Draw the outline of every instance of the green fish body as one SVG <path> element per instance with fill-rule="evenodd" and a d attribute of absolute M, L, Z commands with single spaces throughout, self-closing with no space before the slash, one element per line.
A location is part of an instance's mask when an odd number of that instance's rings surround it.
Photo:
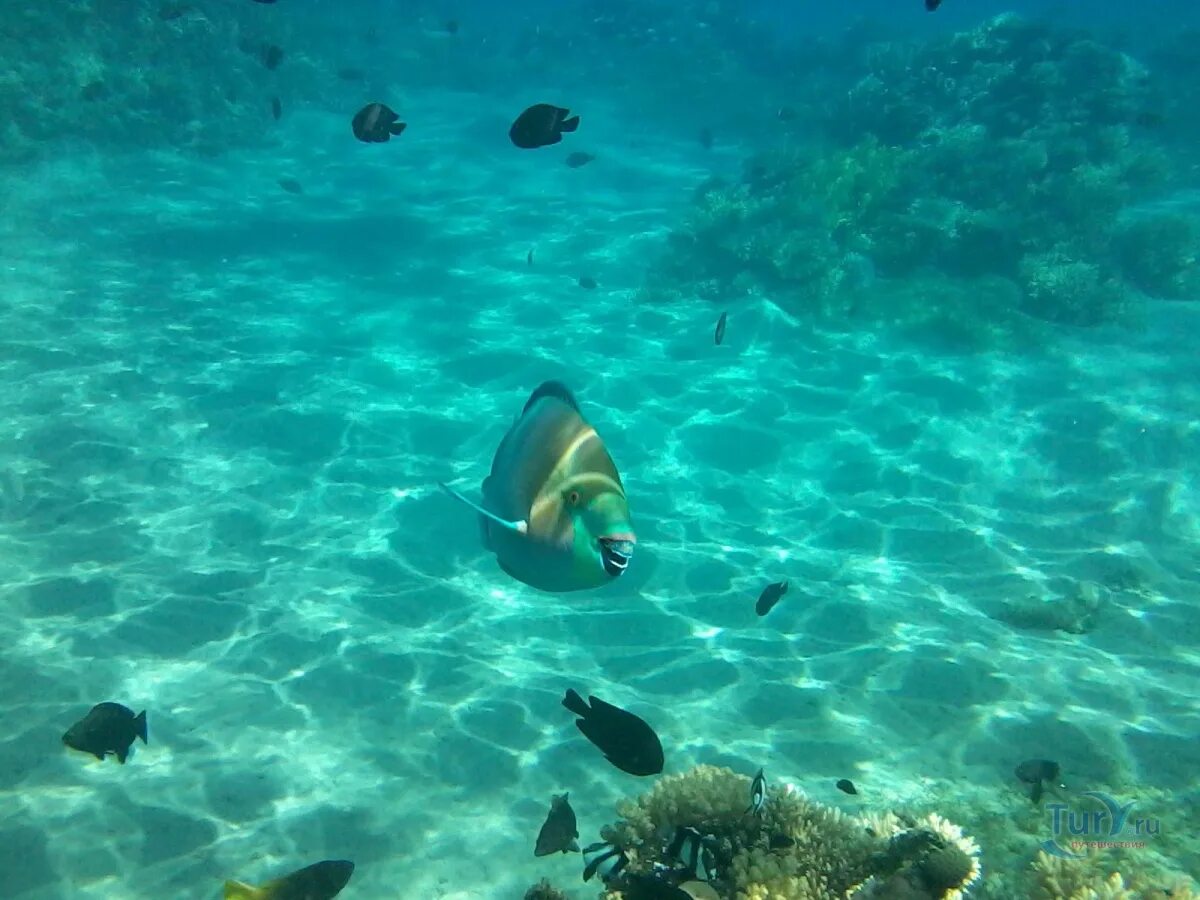
<path fill-rule="evenodd" d="M 479 512 L 484 543 L 507 574 L 523 583 L 548 592 L 566 592 L 603 586 L 621 575 L 628 566 L 636 540 L 621 478 L 600 437 L 582 416 L 572 393 L 561 383 L 549 381 L 536 388 L 497 450 L 489 476 L 483 481 L 483 504 L 478 506 L 444 485 L 447 491 Z"/>

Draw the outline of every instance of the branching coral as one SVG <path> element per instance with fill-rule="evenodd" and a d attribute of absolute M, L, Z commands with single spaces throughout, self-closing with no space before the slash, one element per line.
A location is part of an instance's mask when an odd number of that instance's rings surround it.
<path fill-rule="evenodd" d="M 910 898 L 951 900 L 978 877 L 978 848 L 954 826 L 935 816 L 904 824 L 896 817 L 858 819 L 808 800 L 794 790 L 771 791 L 759 816 L 747 811 L 751 780 L 725 769 L 701 765 L 690 772 L 661 779 L 647 795 L 618 805 L 621 821 L 602 830 L 605 840 L 624 850 L 629 859 L 627 878 L 651 876 L 675 881 L 694 880 L 694 873 L 679 873 L 679 862 L 665 856 L 670 837 L 678 828 L 690 828 L 704 836 L 713 860 L 713 875 L 707 887 L 707 896 L 727 900 L 833 900 L 837 898 L 899 897 L 901 886 Z M 625 896 L 620 876 L 608 885 L 605 900 L 622 900 Z"/>
<path fill-rule="evenodd" d="M 1140 900 L 1151 896 L 1160 897 L 1164 900 L 1197 900 L 1187 879 L 1178 879 L 1168 875 L 1154 875 L 1140 871 L 1132 877 L 1113 870 L 1107 857 L 1094 851 L 1078 859 L 1065 859 L 1039 852 L 1032 867 L 1033 879 L 1031 900 Z M 1174 883 L 1166 884 L 1168 878 Z"/>

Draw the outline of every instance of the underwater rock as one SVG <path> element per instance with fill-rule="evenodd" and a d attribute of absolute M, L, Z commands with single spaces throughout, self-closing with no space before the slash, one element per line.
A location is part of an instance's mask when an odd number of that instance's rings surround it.
<path fill-rule="evenodd" d="M 1090 582 L 1076 583 L 1063 594 L 1056 597 L 1044 598 L 1031 596 L 1008 602 L 991 616 L 1016 628 L 1032 630 L 1056 630 L 1074 634 L 1087 634 L 1094 630 L 1098 623 L 1106 599 L 1099 586 Z"/>

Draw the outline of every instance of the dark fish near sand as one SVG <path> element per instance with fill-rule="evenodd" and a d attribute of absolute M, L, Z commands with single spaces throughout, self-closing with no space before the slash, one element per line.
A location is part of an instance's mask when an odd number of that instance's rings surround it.
<path fill-rule="evenodd" d="M 771 584 L 764 588 L 756 603 L 755 610 L 759 617 L 768 614 L 786 593 L 788 589 L 787 580 Z"/>
<path fill-rule="evenodd" d="M 284 57 L 284 50 L 276 45 L 265 45 L 262 51 L 261 58 L 264 65 L 268 70 L 274 70 L 280 65 Z"/>
<path fill-rule="evenodd" d="M 531 248 L 527 253 L 527 266 L 532 266 L 534 261 L 534 252 Z"/>
<path fill-rule="evenodd" d="M 699 142 L 702 148 L 709 151 L 714 145 L 714 135 L 710 128 L 703 128 L 698 135 Z"/>
<path fill-rule="evenodd" d="M 582 852 L 585 863 L 583 878 L 585 882 L 597 874 L 606 882 L 620 875 L 629 861 L 623 850 L 607 842 L 598 842 L 583 848 Z"/>
<path fill-rule="evenodd" d="M 576 151 L 568 155 L 565 160 L 565 164 L 571 168 L 579 168 L 595 160 L 595 156 L 587 152 Z"/>
<path fill-rule="evenodd" d="M 131 709 L 114 702 L 103 702 L 94 706 L 85 717 L 70 727 L 61 740 L 70 748 L 92 754 L 102 761 L 107 753 L 115 754 L 119 763 L 124 764 L 135 739 L 140 737 L 143 743 L 148 743 L 146 715 L 145 710 L 135 716 Z"/>
<path fill-rule="evenodd" d="M 780 106 L 776 112 L 776 118 L 781 121 L 794 121 L 798 116 L 797 110 L 789 106 Z"/>
<path fill-rule="evenodd" d="M 664 755 L 660 740 L 651 727 L 639 717 L 593 696 L 589 696 L 590 707 L 574 689 L 568 689 L 562 702 L 563 706 L 580 717 L 575 723 L 582 734 L 601 751 L 612 764 L 623 771 L 636 776 L 658 775 L 664 768 Z"/>
<path fill-rule="evenodd" d="M 1031 802 L 1037 803 L 1041 800 L 1048 786 L 1053 792 L 1056 788 L 1066 788 L 1059 782 L 1061 775 L 1061 768 L 1057 762 L 1044 759 L 1032 759 L 1021 762 L 1015 769 L 1014 773 L 1019 780 L 1031 786 L 1030 793 Z"/>
<path fill-rule="evenodd" d="M 336 75 L 340 80 L 349 81 L 361 81 L 365 79 L 366 73 L 361 69 L 350 67 L 344 67 L 337 70 Z"/>
<path fill-rule="evenodd" d="M 575 132 L 579 125 L 579 115 L 571 116 L 568 109 L 543 103 L 531 106 L 519 115 L 512 125 L 509 133 L 510 139 L 515 146 L 525 149 L 533 149 L 561 142 L 563 132 Z"/>
<path fill-rule="evenodd" d="M 726 332 L 727 320 L 727 312 L 723 312 L 717 322 L 714 333 L 714 340 L 716 345 L 721 345 Z"/>
<path fill-rule="evenodd" d="M 298 180 L 288 177 L 278 179 L 277 183 L 285 191 L 290 193 L 299 195 L 304 193 L 302 184 Z"/>
<path fill-rule="evenodd" d="M 593 290 L 597 288 L 598 284 L 596 280 L 589 276 L 582 276 L 578 278 L 578 285 L 585 290 Z"/>
<path fill-rule="evenodd" d="M 458 32 L 460 27 L 458 21 L 452 19 L 445 22 L 444 26 L 445 32 L 451 35 L 456 35 Z"/>
<path fill-rule="evenodd" d="M 398 114 L 384 104 L 376 102 L 363 107 L 352 119 L 352 130 L 356 138 L 366 143 L 378 143 L 387 142 L 391 137 L 400 135 L 406 129 L 406 123 L 400 122 Z"/>
<path fill-rule="evenodd" d="M 837 789 L 849 795 L 856 795 L 858 792 L 853 782 L 848 779 L 841 779 L 836 782 Z"/>
<path fill-rule="evenodd" d="M 764 771 L 761 767 L 751 783 L 750 804 L 744 814 L 762 815 L 762 809 L 765 802 L 766 790 L 766 785 Z"/>
<path fill-rule="evenodd" d="M 565 592 L 605 586 L 626 571 L 637 543 L 621 478 L 601 438 L 582 416 L 577 400 L 565 385 L 549 380 L 532 392 L 520 416 L 500 443 L 492 462 L 491 472 L 482 484 L 482 504 L 476 504 L 443 483 L 442 489 L 478 513 L 484 546 L 495 554 L 501 569 L 512 578 L 547 592 Z"/>
<path fill-rule="evenodd" d="M 224 885 L 224 900 L 332 900 L 346 885 L 354 872 L 354 863 L 347 860 L 326 860 L 311 865 L 257 887 L 235 881 L 226 881 Z"/>
<path fill-rule="evenodd" d="M 930 12 L 937 10 L 941 3 L 941 0 L 925 0 L 925 9 Z"/>
<path fill-rule="evenodd" d="M 282 112 L 282 105 L 279 97 L 272 97 L 271 102 L 271 111 L 273 118 L 277 121 L 281 118 Z"/>
<path fill-rule="evenodd" d="M 548 815 L 537 836 L 534 855 L 538 857 L 561 852 L 579 851 L 577 824 L 576 816 L 568 801 L 568 793 L 553 797 Z"/>
<path fill-rule="evenodd" d="M 274 4 L 277 0 L 253 0 L 253 2 L 264 4 Z"/>

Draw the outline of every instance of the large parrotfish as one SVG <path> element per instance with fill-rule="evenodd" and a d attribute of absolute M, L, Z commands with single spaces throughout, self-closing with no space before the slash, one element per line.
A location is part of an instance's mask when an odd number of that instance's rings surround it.
<path fill-rule="evenodd" d="M 499 445 L 489 474 L 482 485 L 482 505 L 477 505 L 443 483 L 446 491 L 479 513 L 484 546 L 495 554 L 502 570 L 519 581 L 547 592 L 565 592 L 593 588 L 609 583 L 625 571 L 631 559 L 635 543 L 625 492 L 615 465 L 596 431 L 584 420 L 571 390 L 557 381 L 547 381 L 533 391 L 522 412 Z"/>

